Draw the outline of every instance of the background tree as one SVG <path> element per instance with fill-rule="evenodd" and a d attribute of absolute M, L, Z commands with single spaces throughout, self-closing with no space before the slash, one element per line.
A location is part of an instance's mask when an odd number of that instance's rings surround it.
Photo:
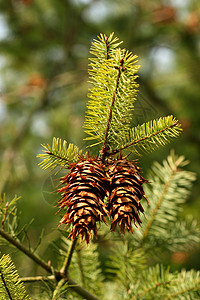
<path fill-rule="evenodd" d="M 20 219 L 22 224 L 31 222 L 33 210 L 35 219 L 30 230 L 31 244 L 35 244 L 41 232 L 41 228 L 45 226 L 45 235 L 43 239 L 48 241 L 51 235 L 57 235 L 51 228 L 57 226 L 58 218 L 52 219 L 54 198 L 48 192 L 54 190 L 56 184 L 38 168 L 36 156 L 40 149 L 37 145 L 50 142 L 52 136 L 58 136 L 84 148 L 86 145 L 82 143 L 83 133 L 81 129 L 83 124 L 86 99 L 88 74 L 87 74 L 89 42 L 100 32 L 108 33 L 114 31 L 117 36 L 124 41 L 125 47 L 139 55 L 142 67 L 139 72 L 140 93 L 136 108 L 137 116 L 134 126 L 159 116 L 170 114 L 176 115 L 183 125 L 184 133 L 173 145 L 178 153 L 183 154 L 192 161 L 189 168 L 199 174 L 199 115 L 198 111 L 199 99 L 199 5 L 198 1 L 177 2 L 155 1 L 148 2 L 142 1 L 91 1 L 25 1 L 17 0 L 13 1 L 1 1 L 1 88 L 2 92 L 0 114 L 1 172 L 0 190 L 12 198 L 14 194 L 23 195 L 18 204 L 19 210 L 24 209 Z M 172 263 L 172 267 L 176 268 L 181 266 L 199 268 L 198 262 L 199 252 L 192 251 L 185 253 L 175 251 L 173 255 L 166 255 L 164 261 Z M 199 219 L 199 186 L 196 182 L 191 195 L 184 205 L 186 213 L 191 213 Z M 141 159 L 141 165 L 145 173 L 155 159 L 161 162 L 166 156 L 171 145 Z M 32 263 L 21 265 L 21 258 L 15 251 L 12 256 L 16 259 L 18 270 L 25 275 L 33 268 Z M 45 242 L 40 249 L 52 261 L 54 255 Z"/>

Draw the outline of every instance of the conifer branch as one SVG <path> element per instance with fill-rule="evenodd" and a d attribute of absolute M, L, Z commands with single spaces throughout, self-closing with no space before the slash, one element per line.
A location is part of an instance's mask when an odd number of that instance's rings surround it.
<path fill-rule="evenodd" d="M 8 299 L 13 300 L 17 299 L 22 300 L 30 300 L 30 298 L 27 294 L 24 286 L 22 282 L 20 281 L 19 276 L 13 263 L 9 256 L 4 254 L 0 259 L 0 291 L 1 299 Z"/>
<path fill-rule="evenodd" d="M 67 147 L 67 143 L 64 139 L 63 142 L 61 139 L 53 137 L 52 147 L 48 144 L 46 144 L 42 145 L 44 149 L 45 154 L 40 154 L 36 156 L 41 159 L 42 157 L 43 161 L 39 163 L 39 164 L 42 169 L 46 169 L 51 168 L 49 169 L 53 170 L 57 167 L 61 167 L 57 173 L 63 168 L 68 166 L 70 162 L 74 162 L 78 161 L 78 160 L 82 154 L 82 150 L 81 150 L 76 146 L 70 143 Z"/>
<path fill-rule="evenodd" d="M 148 221 L 142 236 L 141 244 L 143 244 L 146 238 L 151 227 L 157 213 L 163 201 L 167 191 L 173 179 L 173 177 L 176 171 L 173 171 L 171 175 L 170 176 L 169 181 L 164 184 L 163 191 L 158 200 L 155 207 L 151 213 L 151 216 Z"/>
<path fill-rule="evenodd" d="M 4 276 L 1 270 L 1 267 L 0 270 L 0 274 L 3 285 L 6 291 L 6 293 L 8 297 L 8 298 L 12 300 L 13 299 L 11 295 L 10 291 L 4 278 Z"/>
<path fill-rule="evenodd" d="M 138 86 L 135 81 L 137 77 L 136 74 L 140 66 L 136 65 L 137 61 L 137 56 L 123 49 L 118 48 L 119 44 L 114 41 L 117 39 L 113 39 L 113 35 L 110 35 L 107 40 L 105 36 L 103 39 L 99 38 L 99 41 L 95 41 L 92 46 L 92 51 L 89 52 L 97 57 L 91 59 L 90 67 L 92 67 L 89 71 L 92 87 L 89 91 L 88 97 L 90 98 L 87 107 L 88 109 L 85 120 L 85 132 L 89 135 L 85 140 L 96 140 L 96 143 L 90 146 L 102 143 L 103 145 L 102 149 L 104 153 L 106 148 L 106 142 L 110 147 L 115 147 L 119 142 L 119 138 L 124 136 L 124 134 L 128 132 L 131 118 L 131 113 L 133 109 Z"/>
<path fill-rule="evenodd" d="M 138 155 L 140 154 L 139 151 L 140 150 L 144 152 L 149 152 L 154 150 L 160 146 L 164 145 L 170 142 L 171 138 L 179 135 L 182 130 L 178 121 L 172 116 L 161 118 L 143 124 L 133 128 L 130 130 L 129 137 L 125 137 L 122 141 L 122 147 L 115 152 L 119 152 L 125 149 L 132 147 L 132 152 L 134 152 Z"/>
<path fill-rule="evenodd" d="M 154 285 L 149 288 L 146 289 L 135 296 L 134 296 L 130 299 L 134 300 L 137 299 L 135 300 L 139 299 L 144 296 L 149 294 L 152 291 L 156 289 L 161 286 L 165 287 L 166 286 L 170 285 L 171 281 L 171 280 L 169 281 L 159 282 L 159 281 L 154 284 Z"/>
<path fill-rule="evenodd" d="M 8 233 L 2 229 L 0 227 L 0 235 L 4 238 L 21 251 L 29 257 L 44 269 L 48 272 L 51 273 L 52 271 L 51 266 L 40 258 L 38 255 L 34 254 L 32 250 L 28 248 L 27 248 L 22 244 L 14 238 Z"/>
<path fill-rule="evenodd" d="M 141 247 L 144 242 L 154 239 L 154 245 L 161 242 L 168 249 L 183 249 L 180 247 L 185 247 L 188 240 L 192 246 L 193 245 L 199 242 L 199 231 L 198 224 L 194 221 L 187 219 L 183 222 L 179 222 L 177 218 L 178 212 L 180 212 L 181 208 L 180 204 L 183 204 L 186 200 L 193 181 L 197 178 L 193 172 L 186 171 L 181 168 L 188 163 L 183 156 L 178 157 L 172 151 L 171 154 L 163 163 L 163 165 L 156 163 L 153 164 L 152 170 L 149 175 L 153 183 L 153 184 L 146 187 L 146 194 L 149 199 L 154 199 L 149 207 L 146 207 L 145 212 L 146 218 L 143 219 L 143 227 L 139 231 L 139 243 Z M 171 240 L 170 236 L 174 238 L 174 244 Z M 162 236 L 158 238 L 159 237 L 162 232 Z M 147 239 L 148 237 L 152 238 Z"/>
<path fill-rule="evenodd" d="M 200 298 L 199 297 L 200 285 L 200 273 L 199 271 L 191 270 L 190 271 L 182 270 L 177 276 L 175 279 L 174 286 L 172 285 L 171 291 L 170 291 L 169 295 L 164 298 L 164 300 L 172 299 L 176 299 L 178 297 L 182 295 L 183 297 L 185 296 L 187 297 L 188 295 L 188 299 L 197 299 L 196 297 Z"/>
<path fill-rule="evenodd" d="M 7 240 L 13 245 L 29 257 L 44 269 L 49 273 L 51 274 L 55 274 L 55 278 L 59 281 L 63 278 L 65 279 L 65 282 L 68 282 L 70 288 L 74 290 L 77 293 L 86 299 L 91 300 L 98 300 L 98 298 L 82 287 L 80 286 L 75 282 L 66 276 L 66 274 L 63 275 L 62 273 L 57 270 L 53 270 L 51 266 L 40 258 L 38 255 L 34 254 L 31 250 L 27 248 L 15 239 L 9 234 L 2 229 L 0 227 L 0 235 Z"/>

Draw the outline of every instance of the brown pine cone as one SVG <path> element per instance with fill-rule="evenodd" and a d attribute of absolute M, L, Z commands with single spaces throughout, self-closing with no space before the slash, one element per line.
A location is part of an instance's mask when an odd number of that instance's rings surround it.
<path fill-rule="evenodd" d="M 107 187 L 107 183 L 106 174 L 103 168 L 103 165 L 93 158 L 89 158 L 87 159 L 83 159 L 78 162 L 71 165 L 69 174 L 61 178 L 61 182 L 64 186 L 58 190 L 62 195 L 59 205 L 61 209 L 67 207 L 67 212 L 60 221 L 60 224 L 66 224 L 72 223 L 73 226 L 70 234 L 68 238 L 75 239 L 80 233 L 81 242 L 85 236 L 86 241 L 88 244 L 93 230 L 95 236 L 97 235 L 97 231 L 96 222 L 101 221 L 106 222 L 104 215 L 108 213 L 105 207 L 103 200 L 106 194 Z"/>
<path fill-rule="evenodd" d="M 124 159 L 120 159 L 113 162 L 108 168 L 108 175 L 110 178 L 110 183 L 108 203 L 106 207 L 113 220 L 111 224 L 111 230 L 115 231 L 118 223 L 120 228 L 120 232 L 124 234 L 125 233 L 125 229 L 127 226 L 127 230 L 133 232 L 132 220 L 137 228 L 137 223 L 141 225 L 141 221 L 139 217 L 139 213 L 144 211 L 140 201 L 142 197 L 146 197 L 142 187 L 142 184 L 149 181 L 143 178 L 139 173 L 139 168 L 132 161 L 128 161 Z"/>

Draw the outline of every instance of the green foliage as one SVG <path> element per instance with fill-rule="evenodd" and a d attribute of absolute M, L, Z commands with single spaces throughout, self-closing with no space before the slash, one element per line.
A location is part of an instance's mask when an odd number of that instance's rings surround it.
<path fill-rule="evenodd" d="M 50 168 L 52 172 L 56 167 L 60 167 L 57 173 L 64 168 L 68 166 L 70 162 L 75 162 L 79 160 L 82 154 L 82 150 L 81 150 L 76 146 L 70 143 L 67 147 L 67 142 L 64 140 L 63 142 L 61 139 L 53 137 L 52 147 L 48 144 L 46 145 L 42 145 L 45 150 L 42 151 L 46 152 L 44 154 L 40 154 L 36 157 L 41 158 L 44 160 L 39 164 L 43 169 L 47 169 Z"/>
<path fill-rule="evenodd" d="M 3 198 L 1 195 L 0 198 L 0 221 L 3 229 L 4 229 L 14 235 L 16 235 L 18 234 L 25 229 L 25 225 L 20 231 L 18 227 L 19 224 L 17 208 L 17 204 L 19 200 L 22 197 L 17 197 L 15 194 L 15 197 L 9 201 L 4 193 Z M 0 237 L 0 243 L 1 245 L 5 245 L 6 241 Z"/>
<path fill-rule="evenodd" d="M 136 281 L 138 277 L 141 272 L 145 267 L 146 262 L 146 258 L 144 252 L 140 249 L 135 250 L 132 243 L 131 243 L 127 240 L 122 240 L 124 241 L 119 241 L 114 243 L 109 260 L 107 264 L 108 268 L 107 266 L 106 273 L 107 271 L 109 275 L 108 276 L 111 280 L 116 282 L 121 286 L 128 292 L 131 284 L 132 284 L 132 275 L 133 273 L 135 278 L 134 280 Z"/>
<path fill-rule="evenodd" d="M 102 34 L 92 44 L 90 53 L 95 57 L 90 59 L 91 62 L 89 71 L 92 87 L 89 91 L 89 98 L 84 126 L 87 134 L 86 140 L 96 141 L 91 146 L 98 144 L 103 144 L 100 153 L 104 156 L 108 156 L 112 150 L 116 153 L 125 149 L 132 150 L 135 154 L 139 154 L 139 150 L 146 151 L 151 151 L 162 145 L 166 144 L 174 137 L 178 136 L 181 131 L 180 125 L 176 119 L 172 116 L 157 119 L 143 124 L 131 129 L 130 124 L 138 87 L 139 86 L 136 82 L 137 75 L 136 74 L 140 66 L 136 64 L 137 62 L 137 56 L 126 50 L 119 48 L 121 42 L 118 42 L 118 38 L 115 38 L 113 33 L 108 37 Z M 44 159 L 39 165 L 44 169 L 51 168 L 53 171 L 58 165 L 61 169 L 68 166 L 71 161 L 77 161 L 82 153 L 77 146 L 70 144 L 67 148 L 67 142 L 60 139 L 53 138 L 52 148 L 49 144 L 43 146 L 45 150 L 45 154 L 39 154 L 38 157 Z"/>
<path fill-rule="evenodd" d="M 54 291 L 49 291 L 47 299 L 58 299 L 66 296 L 70 299 L 80 299 L 80 286 L 90 292 L 90 296 L 84 297 L 87 299 L 98 299 L 95 295 L 106 300 L 113 299 L 119 300 L 138 299 L 198 299 L 199 295 L 200 281 L 200 275 L 198 271 L 192 270 L 190 271 L 172 272 L 161 264 L 155 264 L 155 256 L 158 263 L 160 253 L 167 249 L 169 253 L 180 251 L 188 251 L 192 246 L 193 250 L 200 241 L 200 231 L 199 224 L 192 217 L 188 217 L 183 220 L 179 220 L 179 215 L 182 206 L 186 201 L 196 177 L 194 173 L 183 169 L 188 163 L 183 156 L 177 156 L 172 152 L 162 164 L 154 163 L 152 169 L 149 173 L 149 177 L 151 184 L 145 186 L 145 191 L 150 201 L 150 205 L 145 207 L 145 216 L 141 216 L 142 222 L 142 227 L 134 229 L 134 235 L 126 234 L 122 237 L 119 231 L 106 237 L 104 229 L 101 229 L 99 239 L 92 242 L 87 246 L 77 242 L 67 273 L 67 278 L 75 281 L 69 282 L 66 286 L 65 280 L 60 280 Z M 70 241 L 62 236 L 61 242 L 57 249 L 63 262 L 64 258 L 69 256 L 69 252 L 71 248 Z M 107 250 L 109 254 L 104 258 L 105 264 L 100 261 L 100 254 L 101 242 L 105 243 L 106 247 L 103 246 L 104 256 Z M 79 283 L 78 294 L 70 290 Z M 51 265 L 52 273 L 57 272 L 53 265 Z M 51 285 L 46 283 L 47 287 Z"/>
<path fill-rule="evenodd" d="M 165 268 L 161 265 L 156 265 L 155 267 L 151 267 L 142 272 L 140 278 L 137 282 L 134 289 L 131 290 L 130 294 L 131 294 L 129 299 L 140 299 L 142 300 L 151 299 L 198 299 L 199 294 L 200 280 L 200 273 L 194 270 L 188 271 L 183 270 L 182 272 L 178 273 L 170 273 L 169 268 Z"/>
<path fill-rule="evenodd" d="M 76 250 L 73 256 L 71 265 L 70 266 L 69 271 L 70 277 L 76 281 L 79 284 L 93 293 L 99 296 L 103 296 L 104 277 L 101 268 L 99 259 L 98 246 L 97 244 L 92 243 L 88 245 L 89 246 L 79 244 L 76 248 Z"/>
<path fill-rule="evenodd" d="M 166 144 L 174 137 L 178 136 L 181 131 L 180 125 L 174 117 L 170 116 L 145 123 L 134 128 L 130 129 L 130 122 L 132 118 L 132 113 L 134 109 L 134 103 L 136 99 L 137 91 L 139 86 L 136 82 L 137 75 L 136 74 L 140 66 L 136 64 L 137 62 L 137 56 L 126 50 L 119 47 L 118 39 L 114 38 L 112 33 L 108 38 L 101 34 L 98 40 L 94 41 L 91 48 L 91 52 L 95 57 L 91 59 L 89 74 L 92 86 L 88 95 L 90 99 L 88 102 L 85 124 L 86 133 L 88 134 L 87 140 L 94 140 L 97 142 L 91 146 L 102 143 L 104 148 L 106 144 L 112 149 L 122 150 L 132 146 L 132 150 L 135 154 L 139 154 L 138 149 L 144 151 L 151 151 L 162 145 Z"/>
<path fill-rule="evenodd" d="M 181 205 L 185 203 L 190 193 L 192 185 L 196 178 L 196 175 L 192 172 L 181 169 L 188 163 L 183 156 L 177 157 L 173 151 L 169 157 L 164 161 L 162 165 L 157 162 L 153 164 L 151 172 L 149 174 L 149 178 L 151 179 L 151 183 L 145 187 L 145 191 L 150 202 L 149 206 L 145 205 L 145 215 L 142 219 L 142 227 L 138 229 L 135 233 L 138 239 L 139 244 L 144 243 L 146 248 L 161 247 L 165 247 L 171 250 L 183 249 L 186 245 L 191 246 L 195 243 L 200 241 L 200 230 L 195 220 L 194 222 L 189 218 L 184 221 L 178 221 L 178 214 L 182 209 Z"/>
<path fill-rule="evenodd" d="M 189 216 L 183 220 L 179 221 L 179 214 L 191 191 L 192 184 L 196 178 L 195 173 L 183 169 L 188 163 L 183 156 L 177 156 L 172 152 L 162 164 L 154 163 L 149 174 L 151 184 L 145 186 L 145 191 L 150 201 L 150 205 L 144 204 L 145 210 L 145 215 L 141 216 L 142 226 L 136 229 L 133 236 L 127 235 L 121 241 L 119 231 L 116 235 L 112 245 L 111 255 L 107 262 L 107 271 L 109 275 L 110 283 L 114 290 L 112 297 L 118 299 L 197 299 L 199 294 L 198 290 L 200 286 L 200 273 L 193 270 L 187 272 L 183 270 L 179 273 L 173 273 L 168 269 L 159 264 L 149 267 L 148 262 L 158 261 L 159 257 L 163 250 L 174 251 L 182 251 L 186 252 L 200 243 L 200 228 L 198 222 Z"/>
<path fill-rule="evenodd" d="M 131 147 L 131 151 L 138 155 L 140 154 L 140 151 L 144 152 L 148 152 L 152 151 L 156 149 L 169 143 L 172 138 L 178 136 L 182 130 L 177 120 L 172 116 L 162 117 L 158 119 L 151 121 L 130 129 L 129 135 L 127 138 L 125 135 L 121 142 L 121 148 L 123 149 Z"/>
<path fill-rule="evenodd" d="M 10 255 L 3 255 L 0 260 L 0 296 L 2 300 L 12 299 L 25 300 L 31 299 L 26 293 L 25 287 L 19 279 L 19 276 L 12 261 L 9 256 Z"/>
<path fill-rule="evenodd" d="M 118 38 L 114 38 L 112 33 L 108 38 L 104 35 L 100 34 L 99 40 L 94 41 L 91 48 L 91 53 L 96 57 L 91 59 L 89 74 L 90 74 L 90 79 L 93 87 L 89 91 L 88 95 L 90 99 L 87 106 L 88 110 L 86 115 L 85 124 L 86 133 L 90 136 L 85 139 L 95 140 L 99 143 L 103 143 L 108 125 L 109 129 L 107 140 L 110 145 L 118 145 L 120 137 L 122 138 L 128 131 L 131 119 L 131 112 L 133 109 L 138 86 L 135 82 L 137 77 L 136 74 L 140 66 L 137 65 L 137 56 L 123 49 L 117 47 L 122 43 L 118 43 Z"/>

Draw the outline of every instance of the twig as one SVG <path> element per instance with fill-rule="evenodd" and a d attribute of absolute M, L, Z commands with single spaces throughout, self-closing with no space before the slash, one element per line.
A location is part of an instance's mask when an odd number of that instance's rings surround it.
<path fill-rule="evenodd" d="M 55 276 L 53 275 L 49 275 L 51 276 L 41 276 L 25 277 L 20 277 L 19 280 L 25 283 L 33 282 L 42 281 L 48 281 L 55 280 Z"/>
<path fill-rule="evenodd" d="M 122 58 L 119 65 L 121 66 L 117 67 L 118 71 L 118 75 L 116 81 L 116 86 L 115 91 L 113 95 L 112 100 L 110 107 L 109 115 L 108 117 L 107 124 L 105 132 L 103 145 L 101 150 L 100 152 L 102 157 L 102 161 L 104 159 L 106 151 L 106 145 L 109 131 L 110 127 L 110 123 L 112 118 L 112 112 L 114 104 L 116 98 L 117 88 L 118 90 L 119 81 L 122 69 L 123 63 L 124 62 Z"/>
<path fill-rule="evenodd" d="M 74 290 L 74 291 L 80 295 L 85 299 L 90 300 L 99 300 L 99 298 L 95 296 L 82 287 L 77 285 L 73 280 L 69 279 L 68 281 L 69 285 L 70 288 Z"/>
<path fill-rule="evenodd" d="M 0 235 L 3 237 L 13 245 L 29 257 L 44 269 L 49 273 L 53 273 L 52 272 L 51 266 L 50 266 L 43 260 L 37 255 L 32 252 L 32 250 L 27 248 L 22 244 L 1 228 L 0 229 Z"/>
<path fill-rule="evenodd" d="M 56 274 L 52 276 L 54 276 L 55 280 L 59 281 L 64 278 L 65 282 L 68 282 L 70 288 L 72 289 L 78 294 L 84 298 L 88 300 L 99 300 L 96 296 L 92 294 L 88 291 L 69 278 L 66 274 L 64 274 L 59 271 L 54 269 L 44 261 L 37 255 L 33 253 L 31 249 L 29 249 L 24 246 L 18 241 L 12 237 L 9 233 L 5 232 L 1 227 L 0 230 L 0 235 L 25 254 L 49 273 L 52 274 Z M 71 248 L 75 246 L 75 241 L 74 244 L 72 242 Z M 64 265 L 66 266 L 68 265 L 71 259 L 71 258 L 68 260 L 68 264 Z M 69 255 L 70 258 L 72 254 Z"/>
<path fill-rule="evenodd" d="M 59 296 L 59 292 L 61 287 L 65 284 L 66 281 L 63 277 L 58 283 L 53 293 L 52 300 L 55 300 L 59 298 L 56 296 Z"/>
<path fill-rule="evenodd" d="M 139 299 L 144 296 L 144 295 L 149 293 L 151 291 L 155 289 L 160 286 L 164 286 L 171 283 L 171 281 L 168 281 L 164 282 L 158 282 L 153 286 L 145 290 L 137 295 L 132 297 L 131 300 L 134 300 Z"/>
<path fill-rule="evenodd" d="M 66 275 L 70 264 L 71 262 L 72 257 L 76 244 L 77 239 L 76 239 L 72 241 L 69 249 L 65 260 L 62 267 L 61 266 L 60 272 L 61 274 L 65 274 Z"/>

